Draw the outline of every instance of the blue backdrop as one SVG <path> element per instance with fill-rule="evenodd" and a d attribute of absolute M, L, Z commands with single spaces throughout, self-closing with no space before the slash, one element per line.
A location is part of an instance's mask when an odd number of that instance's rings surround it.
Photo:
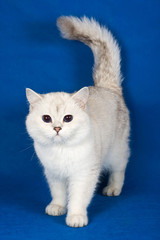
<path fill-rule="evenodd" d="M 159 139 L 160 133 L 159 129 L 160 117 L 160 68 L 159 64 L 160 52 L 160 0 L 121 0 L 117 1 L 111 0 L 70 0 L 66 1 L 50 0 L 1 0 L 0 5 L 0 101 L 1 108 L 0 127 L 0 203 L 1 207 L 0 214 L 0 239 L 5 240 L 40 239 L 45 240 L 78 239 L 140 240 L 160 240 L 160 150 Z M 89 225 L 81 229 L 68 228 L 65 224 L 65 216 L 53 217 L 45 215 L 44 210 L 51 198 L 44 177 L 41 167 L 32 147 L 32 142 L 26 133 L 25 120 L 28 111 L 28 107 L 25 95 L 25 88 L 29 87 L 40 93 L 55 91 L 64 91 L 71 92 L 79 89 L 84 86 L 92 85 L 92 73 L 93 57 L 90 49 L 81 43 L 62 39 L 56 27 L 56 19 L 61 15 L 67 15 L 95 17 L 101 24 L 105 24 L 112 32 L 117 39 L 121 47 L 124 96 L 131 113 L 132 130 L 131 135 L 131 145 L 132 153 L 127 170 L 125 185 L 120 197 L 103 197 L 100 193 L 103 183 L 100 186 L 89 208 Z"/>

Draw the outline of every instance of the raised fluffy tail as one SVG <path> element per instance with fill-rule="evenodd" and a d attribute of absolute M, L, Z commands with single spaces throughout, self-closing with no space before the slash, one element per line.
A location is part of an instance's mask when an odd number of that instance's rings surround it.
<path fill-rule="evenodd" d="M 93 19 L 89 20 L 88 18 L 84 17 L 80 19 L 76 17 L 65 17 L 63 16 L 57 19 L 57 24 L 64 38 L 69 39 L 78 40 L 85 43 L 87 45 L 92 49 L 94 56 L 94 60 L 93 77 L 95 86 L 114 89 L 121 92 L 121 84 L 120 61 L 120 51 L 118 45 L 116 41 L 112 35 L 106 28 L 101 26 Z"/>

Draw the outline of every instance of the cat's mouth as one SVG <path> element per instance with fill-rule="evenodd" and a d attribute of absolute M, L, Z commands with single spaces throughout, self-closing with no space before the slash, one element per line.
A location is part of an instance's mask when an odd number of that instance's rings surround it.
<path fill-rule="evenodd" d="M 60 137 L 60 135 L 58 133 L 54 136 L 56 137 Z"/>
<path fill-rule="evenodd" d="M 61 134 L 57 133 L 56 133 L 54 137 L 54 138 L 58 139 L 62 138 Z"/>
<path fill-rule="evenodd" d="M 59 134 L 56 134 L 53 138 L 53 142 L 55 143 L 59 143 L 59 144 L 64 142 L 64 138 Z"/>

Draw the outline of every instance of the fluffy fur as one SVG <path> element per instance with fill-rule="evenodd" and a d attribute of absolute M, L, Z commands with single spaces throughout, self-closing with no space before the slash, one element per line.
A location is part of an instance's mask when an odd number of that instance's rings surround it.
<path fill-rule="evenodd" d="M 101 27 L 96 21 L 85 17 L 81 19 L 74 17 L 59 17 L 57 24 L 64 38 L 82 41 L 92 49 L 95 61 L 93 73 L 93 77 L 95 86 L 89 87 L 85 87 L 73 94 L 61 92 L 44 94 L 38 94 L 30 89 L 26 89 L 27 98 L 30 104 L 30 110 L 26 120 L 26 124 L 29 135 L 33 138 L 35 150 L 44 168 L 45 173 L 50 189 L 53 200 L 46 208 L 46 213 L 50 215 L 63 215 L 67 210 L 66 224 L 72 227 L 81 227 L 87 225 L 88 221 L 87 212 L 87 208 L 91 200 L 99 178 L 101 171 L 105 169 L 110 171 L 109 183 L 103 190 L 103 194 L 109 196 L 118 196 L 121 192 L 124 181 L 124 176 L 129 154 L 128 140 L 129 134 L 129 113 L 123 99 L 121 85 L 120 60 L 120 53 L 119 48 L 115 40 L 111 34 L 105 27 Z M 42 120 L 42 116 L 46 114 L 52 117 L 52 121 L 47 123 Z M 63 120 L 65 115 L 73 115 L 73 120 L 67 123 Z M 58 134 L 53 127 L 62 127 Z"/>

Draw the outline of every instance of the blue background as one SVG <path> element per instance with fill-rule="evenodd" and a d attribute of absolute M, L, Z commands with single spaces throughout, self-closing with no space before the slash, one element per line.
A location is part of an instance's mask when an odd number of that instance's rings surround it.
<path fill-rule="evenodd" d="M 160 239 L 160 150 L 159 139 L 160 133 L 159 129 L 160 117 L 160 68 L 159 64 L 160 54 L 160 0 L 122 0 L 118 1 L 110 0 L 70 0 L 66 1 L 48 0 L 1 0 L 0 5 L 0 104 L 1 108 L 0 127 L 0 216 L 0 239 L 4 240 L 41 239 L 47 240 L 54 239 L 86 239 L 133 240 L 138 239 L 155 240 Z M 84 86 L 92 85 L 92 73 L 93 57 L 90 49 L 81 43 L 62 39 L 56 27 L 56 19 L 61 15 L 69 15 L 95 17 L 101 24 L 105 24 L 112 32 L 117 39 L 121 47 L 124 96 L 131 113 L 132 130 L 131 135 L 131 149 L 132 153 L 127 170 L 125 184 L 121 196 L 114 198 L 101 196 L 101 189 L 107 180 L 103 180 L 89 207 L 89 225 L 81 229 L 73 229 L 65 225 L 65 216 L 57 217 L 48 216 L 44 214 L 45 207 L 51 199 L 42 169 L 32 147 L 32 142 L 25 130 L 25 120 L 28 110 L 28 106 L 25 96 L 25 88 L 29 87 L 40 93 L 55 91 L 64 91 L 71 92 L 79 89 Z"/>

